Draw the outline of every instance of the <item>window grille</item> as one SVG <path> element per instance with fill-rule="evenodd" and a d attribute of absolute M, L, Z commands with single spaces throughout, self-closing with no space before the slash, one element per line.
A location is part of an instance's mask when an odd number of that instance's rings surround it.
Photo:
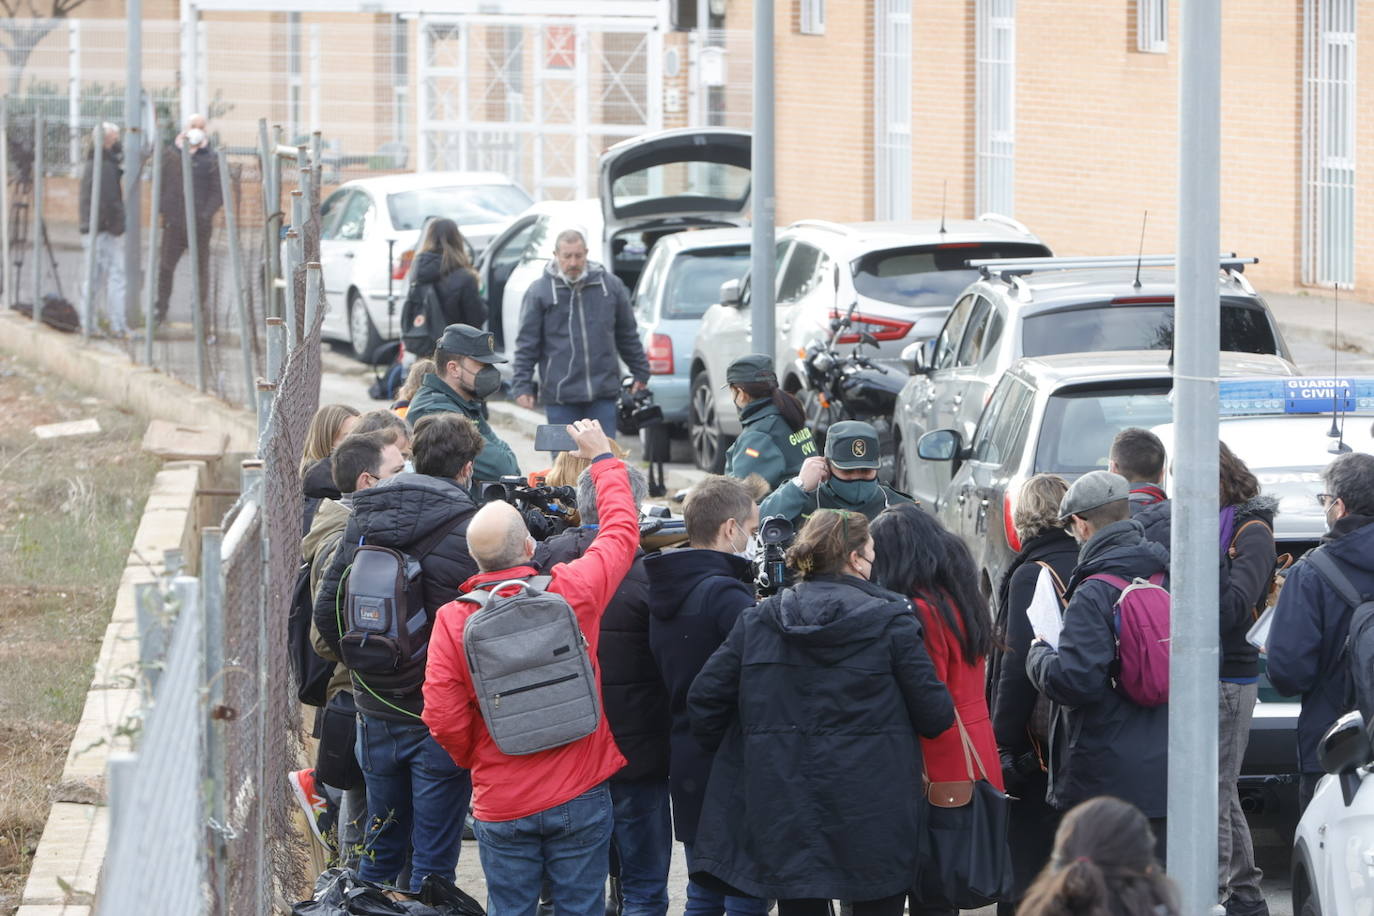
<path fill-rule="evenodd" d="M 1168 0 L 1137 0 L 1137 51 L 1149 53 L 1168 53 Z"/>
<path fill-rule="evenodd" d="M 804 34 L 819 35 L 825 34 L 825 0 L 801 0 L 800 32 Z"/>
<path fill-rule="evenodd" d="M 1304 37 L 1303 276 L 1305 282 L 1326 285 L 1350 286 L 1354 283 L 1356 132 L 1356 0 L 1306 0 Z"/>
<path fill-rule="evenodd" d="M 1012 216 L 1014 205 L 1015 115 L 1015 0 L 977 0 L 976 17 L 977 73 L 976 143 L 977 147 L 976 200 L 978 212 L 992 211 Z"/>
<path fill-rule="evenodd" d="M 911 160 L 912 132 L 911 69 L 912 47 L 911 0 L 878 0 L 875 28 L 874 84 L 875 88 L 875 152 L 874 213 L 876 219 L 891 220 L 909 219 L 911 214 Z"/>

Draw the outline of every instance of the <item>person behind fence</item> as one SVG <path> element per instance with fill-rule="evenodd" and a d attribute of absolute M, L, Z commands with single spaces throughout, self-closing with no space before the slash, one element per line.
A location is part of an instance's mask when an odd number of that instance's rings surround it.
<path fill-rule="evenodd" d="M 469 528 L 469 548 L 482 571 L 462 584 L 465 597 L 441 608 L 430 647 L 423 717 L 437 740 L 461 766 L 470 766 L 474 782 L 473 816 L 487 888 L 489 916 L 527 916 L 535 911 L 543 878 L 549 882 L 552 902 L 559 916 L 603 916 L 614 811 L 608 781 L 627 764 L 595 699 L 600 692 L 599 646 L 601 617 L 633 563 L 639 544 L 639 522 L 625 464 L 611 454 L 609 441 L 596 420 L 581 420 L 568 427 L 580 455 L 594 459 L 589 472 L 596 486 L 599 527 L 593 541 L 580 558 L 553 568 L 550 581 L 533 582 L 535 543 L 516 508 L 498 500 L 484 505 Z M 547 641 L 512 623 L 515 645 L 500 641 L 500 633 L 478 623 L 513 619 L 500 609 L 510 607 L 516 620 L 548 620 L 548 632 L 561 646 L 548 650 L 568 675 L 539 674 L 546 660 L 529 658 L 525 649 Z M 504 657 L 514 687 L 501 711 L 500 679 L 490 665 Z M 544 706 L 550 690 L 557 696 L 556 712 Z"/>
<path fill-rule="evenodd" d="M 535 407 L 535 368 L 539 373 L 539 392 L 550 423 L 567 423 L 582 417 L 596 418 L 610 435 L 616 429 L 618 397 L 622 387 L 620 365 L 622 359 L 633 377 L 634 391 L 645 390 L 651 374 L 625 284 L 601 264 L 588 261 L 586 239 L 580 231 L 571 228 L 557 235 L 554 258 L 525 294 L 515 346 L 511 389 L 520 407 Z"/>
<path fill-rule="evenodd" d="M 1269 679 L 1276 690 L 1285 696 L 1302 695 L 1297 730 L 1297 749 L 1300 777 L 1300 810 L 1307 806 L 1323 773 L 1317 754 L 1319 740 L 1336 719 L 1351 708 L 1349 662 L 1345 650 L 1353 609 L 1338 593 L 1326 574 L 1319 570 L 1309 552 L 1288 572 L 1274 611 L 1268 642 L 1267 662 Z M 1328 527 L 1319 548 L 1362 596 L 1374 593 L 1374 456 L 1356 452 L 1339 456 L 1323 471 L 1324 492 L 1317 495 Z"/>
<path fill-rule="evenodd" d="M 377 409 L 361 414 L 342 414 L 342 428 L 353 434 L 382 432 L 387 443 L 396 445 L 403 457 L 406 471 L 414 470 L 411 461 L 411 429 L 405 422 L 389 410 Z M 309 531 L 322 500 L 338 500 L 340 493 L 332 476 L 332 452 L 316 460 L 302 472 L 305 531 Z M 340 405 L 326 405 L 316 416 L 316 420 L 328 409 L 354 410 Z M 308 429 L 306 455 L 321 443 L 311 443 L 311 431 Z M 324 435 L 331 424 L 330 418 L 326 415 Z"/>
<path fill-rule="evenodd" d="M 494 364 L 505 362 L 505 358 L 495 353 L 493 334 L 468 325 L 454 324 L 446 328 L 434 353 L 437 372 L 424 377 L 407 411 L 407 420 L 413 424 L 428 416 L 448 412 L 457 413 L 474 422 L 486 443 L 476 461 L 473 480 L 492 483 L 504 476 L 519 475 L 518 462 L 511 447 L 498 436 L 487 421 L 485 400 L 501 389 L 500 373 Z"/>
<path fill-rule="evenodd" d="M 319 407 L 307 427 L 304 446 L 298 470 L 304 492 L 303 515 L 303 534 L 309 531 L 321 499 L 338 499 L 338 494 L 327 459 L 344 438 L 352 432 L 360 412 L 351 406 L 340 404 L 326 404 Z"/>
<path fill-rule="evenodd" d="M 209 285 L 210 243 L 215 217 L 223 203 L 218 155 L 210 146 L 206 118 L 194 113 L 187 119 L 184 129 L 164 154 L 161 189 L 158 209 L 162 222 L 155 314 L 156 321 L 160 324 L 166 321 L 177 265 L 191 243 L 186 223 L 186 205 L 182 173 L 181 148 L 186 147 L 191 151 L 192 189 L 196 220 L 195 238 L 199 284 L 203 303 L 210 297 Z"/>
<path fill-rule="evenodd" d="M 479 292 L 477 275 L 472 266 L 466 243 L 458 226 L 451 218 L 434 218 L 427 223 L 422 241 L 410 269 L 408 294 L 402 310 L 401 328 L 407 351 L 421 357 L 430 356 L 445 328 L 452 324 L 462 324 L 481 329 L 487 321 L 487 307 Z"/>
<path fill-rule="evenodd" d="M 79 226 L 84 250 L 88 252 L 94 246 L 94 268 L 86 280 L 90 285 L 92 320 L 98 325 L 89 330 L 96 332 L 103 316 L 108 332 L 115 337 L 126 337 L 128 333 L 125 303 L 126 287 L 122 238 L 126 227 L 122 186 L 123 154 L 119 127 L 108 121 L 101 124 L 103 138 L 98 222 L 93 232 L 90 223 L 95 151 L 93 144 L 89 143 L 79 191 Z"/>
<path fill-rule="evenodd" d="M 833 424 L 828 431 L 824 457 L 812 456 L 805 459 L 798 474 L 781 485 L 761 503 L 760 512 L 763 518 L 781 514 L 797 526 L 816 509 L 843 509 L 857 512 L 871 520 L 889 506 L 913 502 L 912 498 L 878 481 L 880 454 L 878 433 L 872 425 L 863 421 L 847 420 Z"/>
<path fill-rule="evenodd" d="M 1067 813 L 1058 829 L 1052 856 L 1026 894 L 1018 916 L 1180 916 L 1177 887 L 1166 874 L 1154 851 L 1158 844 L 1150 822 L 1137 807 L 1114 797 L 1101 796 L 1082 802 Z"/>
<path fill-rule="evenodd" d="M 748 354 L 736 360 L 727 368 L 726 378 L 744 430 L 727 452 L 725 473 L 740 480 L 757 473 L 767 484 L 770 492 L 784 481 L 797 475 L 806 459 L 818 454 L 811 430 L 807 427 L 803 407 L 796 397 L 779 387 L 772 358 L 763 354 Z"/>
<path fill-rule="evenodd" d="M 670 718 L 667 695 L 649 648 L 649 588 L 642 551 L 637 551 L 631 568 L 611 598 L 601 621 L 598 653 L 604 709 L 617 745 L 628 762 L 610 781 L 615 826 L 612 838 L 612 895 L 622 916 L 665 916 L 668 905 L 667 883 L 671 859 L 672 833 L 668 783 Z M 589 467 L 576 480 L 580 525 L 541 543 L 535 558 L 546 575 L 556 566 L 584 556 L 599 531 L 598 490 Z M 647 478 L 638 468 L 626 466 L 637 513 L 648 493 Z"/>
<path fill-rule="evenodd" d="M 340 866 L 357 868 L 368 809 L 362 775 L 354 753 L 356 708 L 349 671 L 338 664 L 326 691 L 326 704 L 317 730 L 320 744 L 317 766 L 289 774 L 294 796 L 303 808 L 315 836 L 323 845 L 325 829 L 331 818 L 337 826 L 336 847 Z M 318 596 L 319 585 L 336 552 L 352 509 L 353 495 L 404 471 L 404 458 L 393 437 L 377 430 L 347 436 L 329 458 L 328 464 L 339 498 L 322 500 L 310 530 L 301 542 L 302 561 L 310 566 L 311 596 Z M 311 621 L 311 640 L 316 653 L 327 661 L 338 663 L 338 658 Z"/>
<path fill-rule="evenodd" d="M 432 739 L 422 717 L 424 706 L 425 657 L 436 611 L 457 596 L 460 585 L 477 571 L 468 551 L 468 529 L 478 510 L 468 492 L 474 462 L 484 442 L 473 423 L 455 414 L 440 414 L 417 422 L 412 445 L 416 473 L 398 475 L 356 494 L 340 547 L 321 582 L 313 617 L 326 646 L 350 668 L 358 714 L 357 757 L 367 785 L 368 823 L 359 873 L 364 879 L 388 883 L 397 879 L 410 855 L 410 888 L 417 891 L 427 874 L 453 879 L 471 790 L 469 775 Z M 419 565 L 418 593 L 382 593 L 358 572 L 359 553 L 367 546 L 390 548 Z M 403 596 L 408 618 L 391 622 L 378 606 L 395 607 Z M 368 653 L 368 636 L 386 635 L 388 641 L 373 640 L 374 648 L 405 647 L 404 653 Z M 424 609 L 409 607 L 412 599 Z"/>
<path fill-rule="evenodd" d="M 871 583 L 875 546 L 863 514 L 845 510 L 819 510 L 804 524 L 786 557 L 803 580 L 746 611 L 692 684 L 687 700 L 692 732 L 715 755 L 698 824 L 691 878 L 719 888 L 777 900 L 779 916 L 828 913 L 830 899 L 852 900 L 854 916 L 899 916 L 916 877 L 924 816 L 920 737 L 934 737 L 955 724 L 953 705 L 924 648 L 919 622 L 908 599 Z"/>

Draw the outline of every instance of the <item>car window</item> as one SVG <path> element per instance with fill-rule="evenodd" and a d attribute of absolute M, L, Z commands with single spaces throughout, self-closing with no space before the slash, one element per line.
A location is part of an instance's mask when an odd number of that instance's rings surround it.
<path fill-rule="evenodd" d="M 335 237 L 340 240 L 359 240 L 363 238 L 372 208 L 372 201 L 369 195 L 360 191 L 355 191 L 344 208 L 339 220 Z"/>
<path fill-rule="evenodd" d="M 460 226 L 500 223 L 529 207 L 534 201 L 516 185 L 497 184 L 423 188 L 386 195 L 386 200 L 393 227 L 398 230 L 414 230 L 422 227 L 426 219 L 433 217 L 445 217 L 453 220 Z"/>
<path fill-rule="evenodd" d="M 1010 242 L 956 243 L 929 246 L 907 246 L 870 252 L 855 260 L 852 265 L 854 286 L 859 295 L 892 304 L 915 307 L 946 306 L 965 288 L 978 278 L 978 272 L 964 264 L 969 259 L 998 259 L 1047 256 L 1051 253 L 1045 246 L 1034 243 Z"/>
<path fill-rule="evenodd" d="M 1019 453 L 1018 443 L 1027 425 L 1032 392 L 1020 379 L 1007 375 L 984 411 L 984 417 L 975 435 L 974 460 L 1004 466 Z"/>
<path fill-rule="evenodd" d="M 1025 318 L 1022 328 L 1022 355 L 1029 357 L 1067 353 L 1124 350 L 1172 349 L 1174 333 L 1174 308 L 1172 300 L 1138 304 L 1103 302 L 1043 313 Z M 1277 342 L 1264 310 L 1253 304 L 1223 300 L 1220 311 L 1220 349 L 1224 351 L 1269 354 L 1277 354 Z"/>
<path fill-rule="evenodd" d="M 671 258 L 665 248 L 657 248 L 650 255 L 645 267 L 638 280 L 634 293 L 634 306 L 637 312 L 646 317 L 652 316 L 654 303 L 658 300 L 666 267 Z"/>
<path fill-rule="evenodd" d="M 958 366 L 969 366 L 976 363 L 991 314 L 990 303 L 984 297 L 978 297 L 960 346 L 957 361 Z"/>
<path fill-rule="evenodd" d="M 331 240 L 335 238 L 339 219 L 345 209 L 353 191 L 348 189 L 342 189 L 334 192 L 326 199 L 321 208 L 321 240 Z"/>
<path fill-rule="evenodd" d="M 974 361 L 983 366 L 989 366 L 996 354 L 1005 325 L 1005 315 L 1001 305 L 993 304 L 986 329 L 983 334 L 979 352 Z"/>
<path fill-rule="evenodd" d="M 662 317 L 678 319 L 701 317 L 709 307 L 720 300 L 720 288 L 723 283 L 743 276 L 750 266 L 750 250 L 748 244 L 725 248 L 681 251 L 667 269 L 660 300 Z"/>
<path fill-rule="evenodd" d="M 819 285 L 822 278 L 830 275 L 830 258 L 824 252 L 806 243 L 795 242 L 778 287 L 777 304 L 798 302 Z"/>
<path fill-rule="evenodd" d="M 973 296 L 966 296 L 959 301 L 951 312 L 936 342 L 933 364 L 933 368 L 938 369 L 948 368 L 954 364 L 957 348 L 972 311 L 975 299 Z"/>
<path fill-rule="evenodd" d="M 1129 427 L 1151 428 L 1172 421 L 1172 410 L 1167 382 L 1156 385 L 1141 385 L 1060 390 L 1049 398 L 1045 409 L 1036 451 L 1035 472 L 1078 474 L 1106 468 L 1111 444 L 1117 433 Z"/>
<path fill-rule="evenodd" d="M 524 225 L 507 238 L 505 242 L 491 254 L 490 261 L 492 271 L 508 270 L 518 263 L 524 254 L 536 227 L 536 221 L 531 219 Z"/>

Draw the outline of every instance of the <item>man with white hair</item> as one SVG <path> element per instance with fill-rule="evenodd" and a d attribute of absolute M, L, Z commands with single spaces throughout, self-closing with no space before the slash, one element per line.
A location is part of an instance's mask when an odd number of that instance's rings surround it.
<path fill-rule="evenodd" d="M 196 220 L 197 268 L 203 302 L 209 297 L 209 243 L 215 217 L 223 202 L 217 153 L 210 147 L 206 118 L 200 114 L 191 114 L 173 146 L 164 154 L 162 184 L 158 206 L 163 222 L 155 316 L 159 324 L 166 320 L 177 264 L 188 249 L 189 239 L 186 224 L 186 209 L 182 175 L 181 149 L 184 145 L 191 150 L 192 182 Z"/>
<path fill-rule="evenodd" d="M 103 134 L 98 224 L 93 231 L 90 225 L 90 210 L 94 172 L 95 150 L 93 146 L 88 152 L 79 190 L 79 226 L 84 249 L 95 248 L 94 268 L 88 281 L 92 286 L 92 299 L 97 315 L 103 312 L 112 336 L 124 338 L 128 332 L 125 308 L 125 287 L 124 258 L 121 239 L 125 230 L 125 212 L 122 189 L 122 147 L 119 128 L 115 123 L 103 122 Z"/>
<path fill-rule="evenodd" d="M 566 229 L 556 237 L 555 254 L 540 278 L 526 290 L 515 347 L 512 390 L 520 407 L 533 408 L 536 404 L 534 374 L 538 367 L 540 392 L 550 423 L 565 424 L 584 417 L 596 419 L 610 435 L 614 435 L 621 382 L 620 361 L 624 361 L 634 379 L 635 391 L 646 387 L 651 374 L 625 284 L 601 264 L 588 260 L 586 238 L 579 229 Z"/>

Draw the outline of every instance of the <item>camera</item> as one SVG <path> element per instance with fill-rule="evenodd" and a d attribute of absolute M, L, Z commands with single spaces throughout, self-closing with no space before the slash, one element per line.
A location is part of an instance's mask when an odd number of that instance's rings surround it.
<path fill-rule="evenodd" d="M 785 551 L 792 541 L 795 534 L 793 523 L 785 516 L 777 515 L 762 519 L 758 532 L 758 539 L 762 548 L 760 554 L 755 559 L 755 584 L 759 596 L 764 597 L 775 594 L 785 588 L 788 583 Z"/>
<path fill-rule="evenodd" d="M 617 428 L 620 433 L 627 435 L 635 435 L 643 428 L 663 423 L 662 408 L 655 404 L 652 391 L 646 388 L 638 391 L 632 391 L 633 379 L 628 377 L 623 382 L 618 401 Z"/>
<path fill-rule="evenodd" d="M 532 537 L 540 541 L 561 533 L 571 526 L 570 511 L 576 504 L 576 490 L 571 486 L 528 486 L 525 478 L 518 476 L 509 476 L 482 486 L 479 501 L 480 505 L 497 500 L 509 503 L 519 510 Z"/>

